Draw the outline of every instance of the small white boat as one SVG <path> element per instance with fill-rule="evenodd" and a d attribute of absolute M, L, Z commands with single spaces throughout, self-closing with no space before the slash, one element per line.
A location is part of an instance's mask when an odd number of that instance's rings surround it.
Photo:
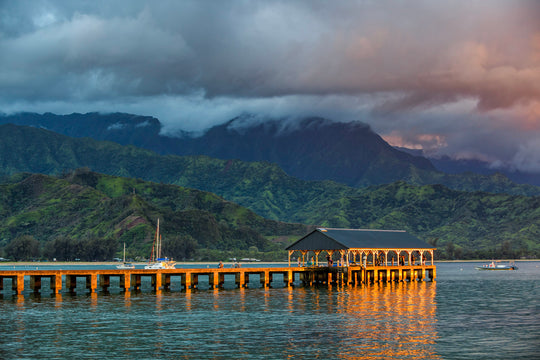
<path fill-rule="evenodd" d="M 149 264 L 145 266 L 145 269 L 175 269 L 176 262 L 166 257 L 162 258 L 161 255 L 161 237 L 159 233 L 159 218 L 157 224 L 156 237 L 155 237 L 149 262 Z"/>
<path fill-rule="evenodd" d="M 125 250 L 125 244 L 124 242 L 123 257 L 123 264 L 117 265 L 117 269 L 134 269 L 135 267 L 135 265 L 131 263 L 127 262 L 126 263 Z"/>
<path fill-rule="evenodd" d="M 476 270 L 518 270 L 518 267 L 513 263 L 500 263 L 500 261 L 493 261 L 489 264 L 485 265 L 476 267 Z"/>
<path fill-rule="evenodd" d="M 158 259 L 158 261 L 155 261 L 149 264 L 144 267 L 146 269 L 175 269 L 176 262 L 168 259 L 169 258 L 165 258 L 163 259 Z"/>

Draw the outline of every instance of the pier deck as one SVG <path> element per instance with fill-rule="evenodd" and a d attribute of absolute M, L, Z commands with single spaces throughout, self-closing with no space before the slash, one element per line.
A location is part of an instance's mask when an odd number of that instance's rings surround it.
<path fill-rule="evenodd" d="M 249 275 L 258 275 L 258 281 L 262 287 L 270 287 L 276 274 L 281 276 L 284 286 L 292 286 L 296 280 L 307 286 L 318 284 L 332 284 L 355 285 L 385 282 L 420 281 L 435 280 L 437 268 L 433 265 L 390 266 L 369 266 L 328 267 L 324 266 L 310 267 L 215 268 L 169 269 L 120 269 L 56 270 L 0 270 L 0 292 L 4 292 L 4 281 L 10 278 L 12 291 L 20 295 L 25 289 L 25 279 L 29 279 L 29 289 L 38 294 L 42 287 L 42 279 L 48 279 L 51 291 L 56 294 L 64 290 L 71 292 L 77 291 L 77 279 L 85 279 L 85 289 L 93 293 L 100 289 L 106 292 L 111 285 L 110 279 L 115 277 L 119 279 L 119 286 L 123 291 L 140 290 L 143 277 L 150 278 L 153 290 L 169 289 L 171 285 L 171 277 L 181 277 L 182 290 L 194 289 L 198 287 L 200 276 L 208 276 L 208 286 L 213 289 L 218 288 L 223 288 L 226 276 L 230 277 L 234 276 L 234 281 L 237 287 L 247 287 L 254 277 Z"/>

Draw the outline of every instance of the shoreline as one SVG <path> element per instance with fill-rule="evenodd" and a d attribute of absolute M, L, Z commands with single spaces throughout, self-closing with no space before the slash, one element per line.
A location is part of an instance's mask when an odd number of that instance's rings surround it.
<path fill-rule="evenodd" d="M 6 262 L 0 262 L 0 266 L 57 266 L 61 265 L 72 266 L 80 265 L 81 266 L 115 266 L 121 264 L 122 262 L 111 261 L 95 262 L 68 261 L 64 262 L 59 261 L 55 262 L 50 261 L 38 262 L 26 261 L 20 262 L 8 261 Z M 460 263 L 483 262 L 499 261 L 508 262 L 540 262 L 540 259 L 512 259 L 506 260 L 484 259 L 479 260 L 436 260 L 435 263 Z M 202 262 L 177 262 L 176 265 L 214 265 L 219 263 L 219 261 L 206 261 Z M 288 264 L 287 260 L 283 262 L 268 261 L 270 262 L 261 261 L 259 262 L 240 262 L 243 264 L 254 264 L 258 263 L 265 264 Z M 129 262 L 135 265 L 145 265 L 149 262 Z M 233 262 L 224 261 L 224 264 L 233 263 Z"/>

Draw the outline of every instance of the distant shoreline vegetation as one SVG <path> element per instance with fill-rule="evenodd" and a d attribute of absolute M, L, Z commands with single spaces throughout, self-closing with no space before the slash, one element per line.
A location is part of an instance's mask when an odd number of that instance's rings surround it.
<path fill-rule="evenodd" d="M 43 246 L 31 236 L 21 236 L 0 250 L 3 255 L 0 259 L 0 265 L 10 262 L 45 263 L 65 263 L 80 264 L 115 263 L 121 254 L 116 241 L 112 239 L 100 241 L 96 239 L 84 240 L 80 242 L 74 241 L 72 249 L 75 253 L 66 253 L 67 246 L 61 249 L 55 249 L 50 241 Z M 261 252 L 254 248 L 246 250 L 235 249 L 231 250 L 199 249 L 194 251 L 190 259 L 172 257 L 180 263 L 203 263 L 221 261 L 227 262 L 227 259 L 238 258 L 254 258 L 269 262 L 286 262 L 288 254 L 285 250 L 278 250 L 266 252 Z M 531 261 L 540 259 L 540 257 L 529 256 L 511 252 L 503 248 L 491 251 L 458 251 L 454 249 L 454 256 L 450 257 L 448 253 L 443 250 L 435 250 L 435 261 L 445 262 L 462 261 L 485 261 L 494 259 L 524 261 Z M 143 263 L 147 261 L 145 256 L 142 254 L 129 257 L 128 261 Z M 319 262 L 327 261 L 324 256 L 320 256 Z M 60 250 L 64 251 L 63 255 L 58 255 Z M 459 253 L 462 257 L 455 257 Z M 60 244 L 65 245 L 65 241 Z"/>
<path fill-rule="evenodd" d="M 228 171 L 228 177 L 219 183 L 226 196 L 181 186 L 101 174 L 84 168 L 54 176 L 40 174 L 20 173 L 12 176 L 0 185 L 0 257 L 18 260 L 45 259 L 99 261 L 121 258 L 122 244 L 126 243 L 127 258 L 134 261 L 149 257 L 157 217 L 163 220 L 163 248 L 166 255 L 180 261 L 184 260 L 213 261 L 236 257 L 256 258 L 265 261 L 279 261 L 287 258 L 285 247 L 315 227 L 308 224 L 340 228 L 403 229 L 437 247 L 435 259 L 447 260 L 540 258 L 540 229 L 538 215 L 540 197 L 457 191 L 438 185 L 415 186 L 402 182 L 360 189 L 354 189 L 330 182 L 299 182 L 281 179 L 260 164 L 234 170 L 252 175 L 249 181 L 245 176 L 231 174 L 236 165 L 208 160 L 213 164 L 209 169 L 206 157 L 201 157 L 194 166 L 202 173 Z M 265 209 L 290 221 L 284 222 L 259 216 Z M 236 203 L 236 198 L 250 204 L 249 209 Z M 244 182 L 245 188 L 237 187 Z"/>

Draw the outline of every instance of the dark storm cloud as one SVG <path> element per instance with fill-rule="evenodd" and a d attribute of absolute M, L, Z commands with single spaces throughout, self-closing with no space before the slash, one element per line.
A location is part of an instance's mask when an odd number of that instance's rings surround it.
<path fill-rule="evenodd" d="M 259 112 L 270 116 L 321 115 L 341 120 L 359 119 L 371 123 L 375 130 L 393 135 L 395 142 L 416 140 L 419 146 L 444 146 L 449 153 L 466 152 L 499 159 L 501 155 L 469 139 L 487 129 L 510 132 L 514 137 L 496 139 L 512 150 L 501 157 L 506 161 L 526 162 L 520 154 L 533 153 L 540 130 L 540 4 L 533 1 L 249 1 L 133 1 L 22 1 L 0 2 L 0 108 L 4 111 L 28 110 L 65 112 L 80 111 L 128 111 L 158 116 L 169 128 L 201 129 L 244 112 Z M 458 128 L 468 128 L 468 135 L 458 136 Z M 475 126 L 468 126 L 472 118 Z"/>

